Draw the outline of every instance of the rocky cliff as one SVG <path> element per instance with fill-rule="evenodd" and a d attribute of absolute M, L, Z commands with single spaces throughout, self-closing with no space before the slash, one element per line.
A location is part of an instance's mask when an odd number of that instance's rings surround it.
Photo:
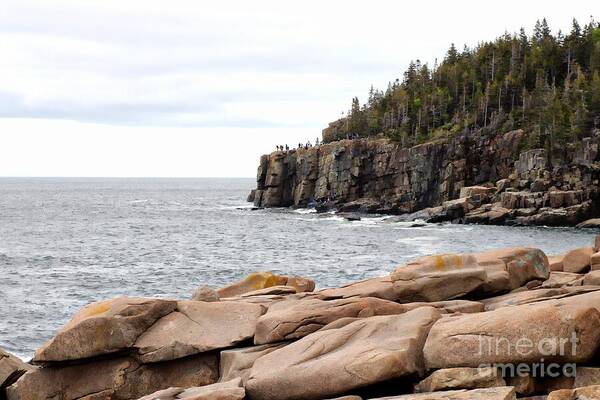
<path fill-rule="evenodd" d="M 558 158 L 555 153 L 551 158 L 544 149 L 521 151 L 525 137 L 523 130 L 517 130 L 502 134 L 486 134 L 481 132 L 423 144 L 407 148 L 386 139 L 342 140 L 311 148 L 276 152 L 261 157 L 257 177 L 257 185 L 248 198 L 258 207 L 297 207 L 314 206 L 345 211 L 356 211 L 395 214 L 404 214 L 406 218 L 422 218 L 433 221 L 451 220 L 456 222 L 504 224 L 573 225 L 598 215 L 598 184 L 600 177 L 599 138 L 597 134 L 562 150 Z"/>

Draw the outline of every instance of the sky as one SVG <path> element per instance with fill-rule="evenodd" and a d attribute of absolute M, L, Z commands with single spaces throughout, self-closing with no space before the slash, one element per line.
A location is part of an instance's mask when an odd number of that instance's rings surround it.
<path fill-rule="evenodd" d="M 432 63 L 436 58 L 441 60 L 451 42 L 459 48 L 524 28 L 530 33 L 536 20 L 546 17 L 553 30 L 569 31 L 573 17 L 586 24 L 594 12 L 593 1 L 525 1 L 430 0 L 425 2 L 332 0 L 274 1 L 222 0 L 218 1 L 178 0 L 0 0 L 0 176 L 181 177 L 254 177 L 260 154 L 271 152 L 275 146 L 316 140 L 322 129 L 348 109 L 354 95 L 364 102 L 370 85 L 384 90 L 388 82 L 401 77 L 411 59 Z"/>

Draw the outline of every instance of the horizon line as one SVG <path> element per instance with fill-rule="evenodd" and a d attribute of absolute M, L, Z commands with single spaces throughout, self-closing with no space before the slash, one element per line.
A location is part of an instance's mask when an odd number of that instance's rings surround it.
<path fill-rule="evenodd" d="M 11 176 L 4 176 L 0 175 L 0 179 L 20 179 L 24 178 L 39 179 L 253 179 L 256 177 L 250 176 L 39 176 L 29 175 L 17 176 L 19 175 Z"/>

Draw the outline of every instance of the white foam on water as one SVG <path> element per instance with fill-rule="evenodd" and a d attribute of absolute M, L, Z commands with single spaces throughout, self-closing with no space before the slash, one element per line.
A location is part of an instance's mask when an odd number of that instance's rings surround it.
<path fill-rule="evenodd" d="M 313 208 L 299 208 L 301 209 L 296 209 L 292 211 L 299 214 L 312 214 L 317 213 L 317 210 Z"/>

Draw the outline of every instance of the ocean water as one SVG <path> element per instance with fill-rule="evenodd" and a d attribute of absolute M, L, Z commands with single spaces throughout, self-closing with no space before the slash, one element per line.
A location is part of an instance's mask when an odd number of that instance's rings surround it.
<path fill-rule="evenodd" d="M 253 211 L 245 200 L 254 183 L 253 179 L 32 179 L 2 178 L 0 182 L 0 346 L 26 359 L 81 307 L 89 302 L 121 295 L 189 298 L 198 285 L 222 286 L 257 270 L 306 276 L 316 280 L 320 288 L 340 285 L 354 280 L 387 274 L 397 265 L 418 256 L 444 252 L 470 252 L 506 246 L 538 246 L 550 254 L 593 243 L 594 233 L 567 229 L 498 227 L 431 224 L 415 228 L 408 223 L 389 223 L 381 216 L 372 216 L 353 223 L 333 214 L 317 214 L 310 210 L 271 209 Z"/>

